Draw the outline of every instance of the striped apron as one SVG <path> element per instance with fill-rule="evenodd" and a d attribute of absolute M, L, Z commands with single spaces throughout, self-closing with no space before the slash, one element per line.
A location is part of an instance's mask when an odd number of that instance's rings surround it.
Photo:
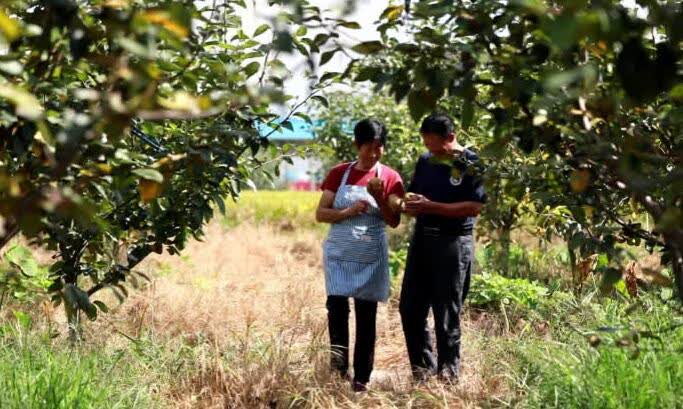
<path fill-rule="evenodd" d="M 380 210 L 375 200 L 368 192 L 366 187 L 350 185 L 347 182 L 351 169 L 355 166 L 355 161 L 347 168 L 335 197 L 333 208 L 341 210 L 349 207 L 359 200 L 365 200 L 371 204 L 366 213 L 332 224 L 327 238 L 323 246 L 323 256 L 327 295 L 333 295 L 351 297 L 371 301 L 387 301 L 390 290 L 388 260 L 388 245 L 385 230 L 385 223 Z M 376 167 L 377 177 L 380 177 L 382 165 L 377 162 Z"/>

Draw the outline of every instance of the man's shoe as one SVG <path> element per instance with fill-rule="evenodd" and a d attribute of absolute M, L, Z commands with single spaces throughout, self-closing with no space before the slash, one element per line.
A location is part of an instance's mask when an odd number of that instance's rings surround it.
<path fill-rule="evenodd" d="M 357 381 L 353 381 L 352 384 L 352 390 L 357 393 L 366 392 L 367 392 L 368 389 L 366 384 Z"/>
<path fill-rule="evenodd" d="M 447 369 L 444 369 L 438 372 L 438 379 L 442 382 L 452 385 L 458 384 L 459 380 L 459 370 L 451 368 Z"/>

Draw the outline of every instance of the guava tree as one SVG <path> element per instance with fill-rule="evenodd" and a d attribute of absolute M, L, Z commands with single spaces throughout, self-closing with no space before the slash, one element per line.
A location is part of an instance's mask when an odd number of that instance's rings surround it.
<path fill-rule="evenodd" d="M 217 208 L 224 211 L 223 200 L 237 195 L 260 164 L 255 154 L 269 143 L 254 128 L 255 122 L 274 122 L 277 116 L 270 111 L 274 103 L 285 103 L 290 99 L 281 92 L 284 80 L 290 73 L 281 58 L 284 53 L 299 53 L 309 60 L 335 35 L 335 26 L 349 23 L 328 17 L 305 2 L 269 2 L 278 12 L 270 24 L 265 24 L 248 33 L 244 31 L 238 11 L 246 5 L 241 1 L 182 2 L 115 0 L 92 1 L 53 0 L 3 2 L 0 13 L 0 248 L 18 233 L 55 252 L 55 262 L 50 269 L 50 291 L 55 302 L 63 302 L 72 328 L 77 325 L 81 310 L 92 319 L 107 306 L 91 297 L 106 287 L 122 299 L 127 293 L 126 285 L 141 278 L 134 268 L 149 254 L 165 250 L 172 254 L 180 252 L 189 238 L 201 238 L 203 227 Z M 317 81 L 313 93 L 326 85 Z M 17 267 L 3 264 L 4 272 Z M 310 35 L 307 26 L 317 29 Z"/>
<path fill-rule="evenodd" d="M 683 7 L 679 1 L 636 1 L 640 9 L 626 9 L 621 1 L 571 0 L 559 2 L 536 0 L 433 1 L 423 0 L 388 7 L 381 17 L 382 40 L 357 44 L 353 49 L 365 57 L 354 61 L 346 76 L 366 78 L 390 92 L 398 100 L 406 99 L 415 121 L 447 99 L 465 130 L 474 125 L 490 129 L 490 137 L 480 152 L 490 164 L 514 156 L 513 148 L 534 161 L 518 163 L 522 169 L 529 169 L 534 178 L 511 174 L 508 187 L 529 192 L 529 199 L 537 210 L 549 213 L 544 227 L 566 239 L 576 257 L 602 253 L 610 260 L 602 266 L 606 285 L 621 277 L 622 244 L 644 245 L 661 253 L 663 264 L 670 267 L 676 280 L 679 294 L 683 298 L 683 183 L 681 164 L 683 132 L 683 82 L 680 74 Z M 665 281 L 657 272 L 645 271 Z M 499 175 L 488 173 L 488 180 Z"/>

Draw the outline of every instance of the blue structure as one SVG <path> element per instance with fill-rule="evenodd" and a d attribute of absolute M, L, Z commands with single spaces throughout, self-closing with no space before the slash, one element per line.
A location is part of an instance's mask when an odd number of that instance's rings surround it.
<path fill-rule="evenodd" d="M 280 180 L 277 187 L 293 190 L 317 190 L 319 182 L 314 176 L 323 164 L 316 158 L 312 158 L 294 157 L 291 164 L 284 162 L 280 164 Z M 256 127 L 261 137 L 267 137 L 269 141 L 277 144 L 286 143 L 304 144 L 314 142 L 316 138 L 314 127 L 322 125 L 323 121 L 314 121 L 312 124 L 303 119 L 294 117 L 289 119 L 291 127 L 280 126 L 278 129 L 274 124 L 271 127 L 264 123 L 257 123 Z"/>
<path fill-rule="evenodd" d="M 282 126 L 275 130 L 275 126 L 269 126 L 264 123 L 259 123 L 255 126 L 261 136 L 266 137 L 267 136 L 270 141 L 277 142 L 311 142 L 315 140 L 314 126 L 320 126 L 323 121 L 316 121 L 312 124 L 300 118 L 295 117 L 288 119 L 292 129 Z"/>

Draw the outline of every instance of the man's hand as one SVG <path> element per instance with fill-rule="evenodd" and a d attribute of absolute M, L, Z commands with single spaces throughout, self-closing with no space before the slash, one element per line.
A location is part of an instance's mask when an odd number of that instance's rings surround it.
<path fill-rule="evenodd" d="M 369 206 L 368 202 L 364 200 L 361 200 L 354 203 L 354 204 L 344 210 L 347 213 L 348 217 L 354 217 L 366 212 Z"/>
<path fill-rule="evenodd" d="M 405 212 L 412 216 L 417 216 L 426 213 L 429 207 L 432 202 L 423 195 L 416 194 L 412 194 L 406 197 L 405 202 Z"/>
<path fill-rule="evenodd" d="M 378 178 L 374 178 L 369 181 L 367 188 L 368 192 L 374 199 L 379 204 L 384 201 L 384 190 L 385 188 L 383 179 Z"/>

